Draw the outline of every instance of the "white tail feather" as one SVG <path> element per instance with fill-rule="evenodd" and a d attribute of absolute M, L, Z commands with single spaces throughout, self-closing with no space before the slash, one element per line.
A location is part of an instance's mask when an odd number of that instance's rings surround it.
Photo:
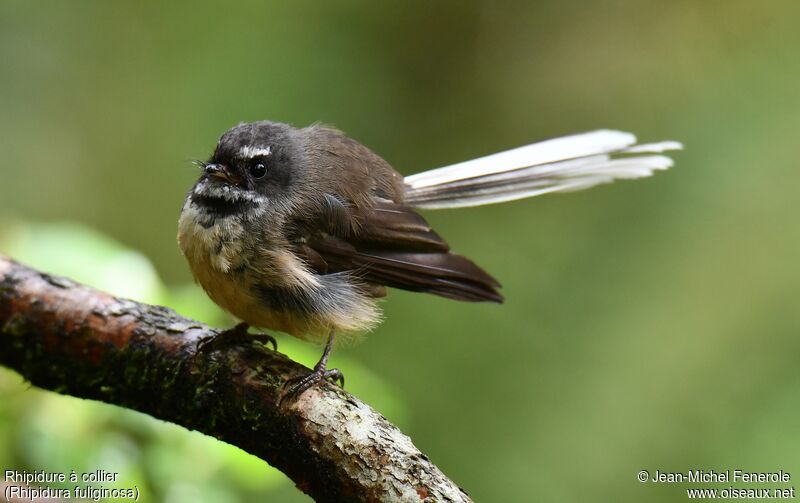
<path fill-rule="evenodd" d="M 647 177 L 655 171 L 670 168 L 674 162 L 664 155 L 636 155 L 641 154 L 655 154 L 683 148 L 681 143 L 670 141 L 635 146 L 636 138 L 632 133 L 609 130 L 598 131 L 557 138 L 406 177 L 406 204 L 420 208 L 452 208 L 497 203 L 554 192 L 576 191 L 618 179 Z"/>

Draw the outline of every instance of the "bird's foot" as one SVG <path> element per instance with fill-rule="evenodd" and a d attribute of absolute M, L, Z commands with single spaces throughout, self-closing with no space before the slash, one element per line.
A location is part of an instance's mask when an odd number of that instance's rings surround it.
<path fill-rule="evenodd" d="M 219 349 L 223 347 L 248 342 L 255 340 L 265 345 L 271 344 L 274 350 L 277 350 L 277 343 L 274 337 L 265 333 L 248 333 L 249 324 L 242 322 L 230 329 L 219 332 L 212 336 L 201 339 L 197 344 L 196 351 L 198 354 Z"/>
<path fill-rule="evenodd" d="M 327 369 L 327 360 L 333 344 L 334 336 L 333 331 L 328 339 L 323 355 L 310 373 L 288 380 L 284 386 L 289 388 L 282 395 L 279 400 L 279 404 L 296 399 L 304 392 L 313 386 L 321 382 L 326 380 L 334 383 L 338 382 L 340 387 L 344 387 L 344 374 L 338 369 Z"/>
<path fill-rule="evenodd" d="M 331 382 L 339 382 L 342 387 L 344 386 L 344 377 L 342 373 L 339 369 L 315 369 L 308 374 L 289 380 L 285 385 L 290 387 L 282 395 L 280 399 L 281 404 L 287 401 L 291 401 L 296 399 L 305 391 L 324 380 Z"/>

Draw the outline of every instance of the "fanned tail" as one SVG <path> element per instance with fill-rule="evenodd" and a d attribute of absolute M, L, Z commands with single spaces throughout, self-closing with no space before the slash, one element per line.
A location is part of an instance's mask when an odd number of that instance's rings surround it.
<path fill-rule="evenodd" d="M 406 186 L 405 203 L 413 207 L 430 209 L 463 207 L 489 204 L 536 196 L 551 192 L 563 192 L 580 190 L 619 179 L 630 179 L 651 176 L 655 170 L 666 170 L 673 165 L 672 159 L 660 154 L 666 151 L 682 149 L 682 144 L 673 141 L 636 145 L 636 138 L 632 133 L 610 130 L 597 130 L 543 141 L 503 152 L 406 177 L 404 181 Z"/>

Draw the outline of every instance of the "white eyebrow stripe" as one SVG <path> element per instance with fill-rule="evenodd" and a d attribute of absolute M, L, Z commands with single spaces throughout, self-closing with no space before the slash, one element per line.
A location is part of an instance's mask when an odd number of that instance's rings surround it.
<path fill-rule="evenodd" d="M 271 154 L 271 147 L 261 148 L 257 148 L 246 146 L 241 148 L 239 153 L 241 157 L 250 159 L 251 158 L 262 156 L 267 156 Z"/>

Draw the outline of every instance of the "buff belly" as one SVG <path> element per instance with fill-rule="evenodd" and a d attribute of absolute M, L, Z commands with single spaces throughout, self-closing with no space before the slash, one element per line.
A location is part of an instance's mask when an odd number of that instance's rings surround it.
<path fill-rule="evenodd" d="M 380 314 L 374 300 L 363 295 L 345 277 L 332 275 L 320 276 L 311 273 L 299 259 L 288 251 L 259 247 L 255 249 L 243 247 L 244 228 L 233 218 L 222 219 L 210 226 L 201 225 L 202 218 L 188 200 L 179 220 L 178 242 L 196 280 L 216 304 L 234 316 L 254 327 L 285 332 L 296 337 L 314 342 L 324 342 L 332 330 L 336 332 L 344 342 L 355 339 L 359 334 L 371 329 L 379 322 Z M 286 305 L 298 305 L 298 309 L 277 309 L 264 301 L 264 290 L 272 288 L 280 291 Z M 298 299 L 287 298 L 294 295 Z"/>

